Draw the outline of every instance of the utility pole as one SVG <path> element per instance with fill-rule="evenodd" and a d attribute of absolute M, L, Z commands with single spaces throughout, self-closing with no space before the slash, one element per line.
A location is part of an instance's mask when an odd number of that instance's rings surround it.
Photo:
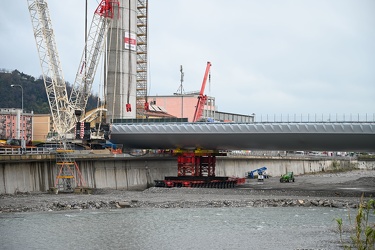
<path fill-rule="evenodd" d="M 180 70 L 181 76 L 180 83 L 181 81 L 180 87 L 181 99 L 182 97 L 181 103 L 182 101 L 181 106 L 181 118 L 183 118 L 183 107 L 184 109 L 183 100 L 183 91 L 184 93 L 183 86 L 183 80 L 184 74 L 182 65 L 180 65 Z"/>

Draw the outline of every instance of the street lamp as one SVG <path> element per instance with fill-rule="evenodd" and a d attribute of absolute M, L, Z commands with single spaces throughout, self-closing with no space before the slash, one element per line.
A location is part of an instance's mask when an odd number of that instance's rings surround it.
<path fill-rule="evenodd" d="M 23 87 L 20 85 L 15 85 L 13 84 L 9 86 L 14 87 L 20 87 L 21 89 L 22 97 L 21 102 L 22 100 L 21 113 L 23 113 Z"/>
<path fill-rule="evenodd" d="M 19 125 L 21 129 L 21 124 L 23 124 L 22 120 L 23 108 L 23 87 L 21 85 L 17 85 L 13 84 L 9 86 L 14 87 L 20 87 L 21 89 L 22 96 L 21 101 L 22 105 L 21 103 L 21 115 L 20 120 L 21 120 Z M 22 141 L 23 143 L 24 137 L 24 130 L 22 127 L 22 135 L 21 142 L 22 140 L 21 144 L 23 144 Z"/>

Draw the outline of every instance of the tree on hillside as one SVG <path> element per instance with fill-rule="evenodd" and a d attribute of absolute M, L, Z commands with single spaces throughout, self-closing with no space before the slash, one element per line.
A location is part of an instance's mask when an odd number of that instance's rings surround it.
<path fill-rule="evenodd" d="M 12 88 L 11 85 L 21 85 L 23 89 L 23 93 L 24 109 L 27 113 L 32 111 L 36 114 L 49 114 L 50 110 L 47 96 L 42 76 L 38 78 L 25 74 L 16 70 L 9 72 L 4 70 L 0 70 L 0 91 L 1 95 L 0 102 L 0 108 L 21 108 L 22 104 L 22 91 L 18 88 Z M 98 97 L 97 95 L 91 95 L 89 98 L 86 110 L 90 110 L 96 108 Z M 67 90 L 68 96 L 71 91 L 72 87 L 67 81 Z"/>

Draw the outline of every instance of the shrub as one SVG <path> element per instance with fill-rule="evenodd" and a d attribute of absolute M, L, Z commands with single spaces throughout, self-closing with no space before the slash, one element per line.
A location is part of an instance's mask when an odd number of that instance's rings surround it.
<path fill-rule="evenodd" d="M 375 223 L 370 221 L 369 220 L 370 216 L 375 215 L 375 200 L 371 199 L 369 201 L 365 202 L 362 195 L 358 208 L 357 213 L 353 222 L 349 212 L 349 222 L 353 229 L 350 236 L 350 241 L 348 244 L 344 243 L 342 236 L 343 232 L 343 223 L 342 218 L 335 218 L 340 236 L 340 241 L 343 245 L 345 249 L 371 250 L 375 250 Z"/>

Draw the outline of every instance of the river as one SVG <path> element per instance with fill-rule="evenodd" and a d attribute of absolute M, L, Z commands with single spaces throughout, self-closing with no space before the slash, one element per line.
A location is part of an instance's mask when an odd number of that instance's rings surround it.
<path fill-rule="evenodd" d="M 78 210 L 58 212 L 23 213 L 0 214 L 0 249 L 130 249 L 242 249 L 340 249 L 339 235 L 336 231 L 337 226 L 334 219 L 340 217 L 344 219 L 344 223 L 348 223 L 348 210 L 344 209 L 328 208 L 279 207 L 259 208 L 248 207 L 242 208 L 230 208 L 196 208 L 166 209 L 144 208 L 105 210 Z"/>

